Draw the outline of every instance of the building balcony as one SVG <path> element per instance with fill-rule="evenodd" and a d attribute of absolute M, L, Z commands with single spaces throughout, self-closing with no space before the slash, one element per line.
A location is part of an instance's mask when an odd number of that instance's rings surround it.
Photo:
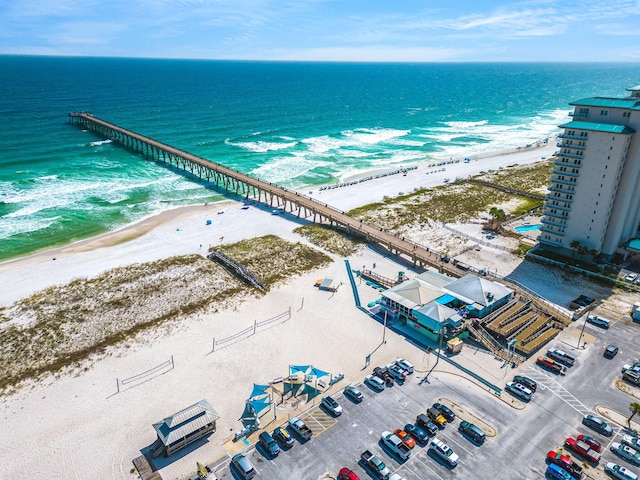
<path fill-rule="evenodd" d="M 583 154 L 577 154 L 561 152 L 559 151 L 554 154 L 554 156 L 559 157 L 572 158 L 581 160 L 584 158 Z"/>
<path fill-rule="evenodd" d="M 541 234 L 538 238 L 538 241 L 542 243 L 549 244 L 549 245 L 561 247 L 564 244 L 560 240 L 544 238 Z M 555 232 L 546 232 L 548 233 L 555 234 Z M 544 231 L 544 228 L 540 230 Z"/>
<path fill-rule="evenodd" d="M 558 236 L 562 237 L 565 236 L 565 233 L 556 231 L 550 228 L 543 226 L 542 226 L 540 230 L 543 232 Z M 548 242 L 549 240 L 550 239 L 545 240 Z"/>
<path fill-rule="evenodd" d="M 588 140 L 588 136 L 571 135 L 565 134 L 561 134 L 557 137 L 563 139 L 579 140 L 582 141 L 586 141 Z"/>
<path fill-rule="evenodd" d="M 587 118 L 589 117 L 589 113 L 587 112 L 569 112 L 569 116 L 571 117 L 578 118 Z"/>
<path fill-rule="evenodd" d="M 552 202 L 552 201 L 561 202 L 568 204 L 574 203 L 572 199 L 570 199 L 562 198 L 562 197 L 550 194 L 546 194 L 548 195 L 545 195 L 545 200 Z M 570 212 L 570 209 L 566 210 Z"/>
<path fill-rule="evenodd" d="M 556 209 L 567 212 L 571 212 L 573 210 L 569 207 L 567 207 L 553 204 L 552 201 L 560 202 L 564 202 L 564 200 L 553 197 L 550 197 L 546 199 L 551 201 L 549 201 L 545 202 L 544 207 L 546 209 L 550 208 L 551 209 Z"/>
<path fill-rule="evenodd" d="M 560 221 L 549 218 L 548 219 L 546 216 L 541 219 L 541 223 L 554 226 L 561 228 L 566 228 L 566 225 L 567 226 L 565 221 Z"/>
<path fill-rule="evenodd" d="M 583 165 L 580 163 L 575 163 L 566 161 L 560 158 L 557 158 L 557 159 L 553 161 L 553 165 L 556 166 L 562 166 L 574 168 L 579 168 Z"/>
<path fill-rule="evenodd" d="M 556 146 L 560 148 L 564 148 L 578 150 L 584 151 L 586 149 L 586 145 L 582 145 L 563 143 L 556 143 Z"/>
<path fill-rule="evenodd" d="M 577 182 L 573 181 L 563 180 L 561 180 L 557 178 L 551 177 L 550 180 L 551 183 L 566 185 L 575 186 L 577 185 Z"/>
<path fill-rule="evenodd" d="M 566 189 L 555 186 L 550 186 L 546 188 L 548 191 L 555 192 L 562 194 L 567 194 L 571 195 L 575 194 L 575 191 L 573 190 Z"/>
<path fill-rule="evenodd" d="M 549 210 L 557 208 L 556 206 L 551 206 L 549 207 L 544 209 L 543 214 L 543 216 L 554 217 L 552 218 L 563 219 L 567 220 L 570 218 L 566 215 L 564 215 L 557 213 L 553 213 Z"/>
<path fill-rule="evenodd" d="M 575 172 L 577 173 L 572 172 L 559 170 L 555 169 L 552 169 L 552 174 L 559 175 L 563 175 L 575 178 L 579 177 L 579 173 Z"/>

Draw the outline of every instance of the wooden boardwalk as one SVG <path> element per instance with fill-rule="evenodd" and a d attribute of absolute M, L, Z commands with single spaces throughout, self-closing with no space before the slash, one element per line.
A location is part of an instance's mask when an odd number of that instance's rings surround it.
<path fill-rule="evenodd" d="M 140 476 L 141 480 L 163 480 L 159 472 L 153 470 L 147 459 L 145 455 L 141 455 L 133 460 L 133 463 Z"/>

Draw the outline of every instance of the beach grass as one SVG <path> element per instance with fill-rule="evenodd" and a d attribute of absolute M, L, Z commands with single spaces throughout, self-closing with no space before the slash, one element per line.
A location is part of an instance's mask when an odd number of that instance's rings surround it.
<path fill-rule="evenodd" d="M 97 354 L 105 354 L 109 347 L 133 340 L 147 341 L 160 334 L 155 327 L 166 324 L 171 328 L 194 317 L 196 313 L 233 307 L 245 297 L 259 293 L 232 276 L 218 264 L 198 255 L 185 255 L 112 269 L 94 278 L 79 278 L 65 285 L 51 287 L 24 298 L 0 313 L 0 390 L 6 392 L 27 378 L 38 379 L 45 375 L 60 372 L 66 367 L 73 367 Z M 319 251 L 298 243 L 291 243 L 273 235 L 251 239 L 219 247 L 269 284 L 279 283 L 297 274 L 331 263 L 331 258 Z"/>
<path fill-rule="evenodd" d="M 345 257 L 355 254 L 365 243 L 359 238 L 342 231 L 338 231 L 325 225 L 309 224 L 294 229 L 294 231 L 306 238 L 313 244 L 333 254 Z"/>

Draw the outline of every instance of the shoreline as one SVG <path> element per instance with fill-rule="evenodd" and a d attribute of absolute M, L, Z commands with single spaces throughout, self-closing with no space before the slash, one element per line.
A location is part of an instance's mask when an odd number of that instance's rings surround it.
<path fill-rule="evenodd" d="M 540 140 L 527 147 L 518 147 L 470 155 L 471 162 L 465 162 L 461 159 L 449 161 L 438 159 L 420 162 L 405 175 L 386 175 L 362 182 L 357 180 L 403 168 L 399 167 L 372 170 L 344 178 L 343 183 L 358 182 L 353 185 L 344 185 L 337 188 L 330 188 L 336 184 L 330 184 L 301 187 L 293 191 L 319 199 L 321 195 L 323 202 L 345 211 L 382 200 L 383 198 L 406 193 L 416 189 L 437 186 L 432 180 L 442 182 L 461 168 L 444 170 L 428 180 L 416 182 L 418 174 L 422 175 L 425 169 L 432 168 L 437 163 L 447 163 L 447 167 L 465 166 L 464 169 L 478 174 L 480 170 L 476 162 L 480 160 L 498 160 L 507 156 L 520 156 L 527 153 L 545 151 L 547 158 L 551 156 L 547 150 L 555 151 L 556 147 L 552 142 L 545 144 Z M 203 207 L 213 209 L 214 213 L 224 208 L 242 202 L 228 197 L 220 201 L 204 204 L 196 204 L 173 207 L 151 215 L 113 230 L 55 247 L 47 247 L 29 254 L 9 258 L 0 262 L 0 272 L 13 269 L 29 263 L 47 260 L 70 254 L 111 247 L 137 239 L 164 224 L 175 222 L 184 217 L 192 216 L 202 212 Z M 381 191 L 388 192 L 382 197 L 355 195 L 349 196 L 350 201 L 343 201 L 334 192 L 357 188 L 363 189 L 374 182 L 379 186 L 382 182 Z M 398 187 L 405 183 L 410 189 L 394 192 L 390 185 L 395 183 Z M 487 162 L 481 166 L 491 168 Z M 533 163 L 530 158 L 524 163 Z M 533 161 L 542 161 L 540 157 Z"/>

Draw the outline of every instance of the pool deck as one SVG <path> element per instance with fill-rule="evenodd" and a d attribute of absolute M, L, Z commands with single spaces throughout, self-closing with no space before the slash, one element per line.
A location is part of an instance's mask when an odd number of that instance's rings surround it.
<path fill-rule="evenodd" d="M 518 232 L 514 229 L 517 227 L 533 225 L 540 224 L 541 218 L 543 217 L 537 216 L 527 215 L 521 218 L 507 223 L 502 227 L 515 231 L 525 237 L 535 241 L 538 237 L 540 233 L 540 229 L 534 229 L 523 232 Z"/>

